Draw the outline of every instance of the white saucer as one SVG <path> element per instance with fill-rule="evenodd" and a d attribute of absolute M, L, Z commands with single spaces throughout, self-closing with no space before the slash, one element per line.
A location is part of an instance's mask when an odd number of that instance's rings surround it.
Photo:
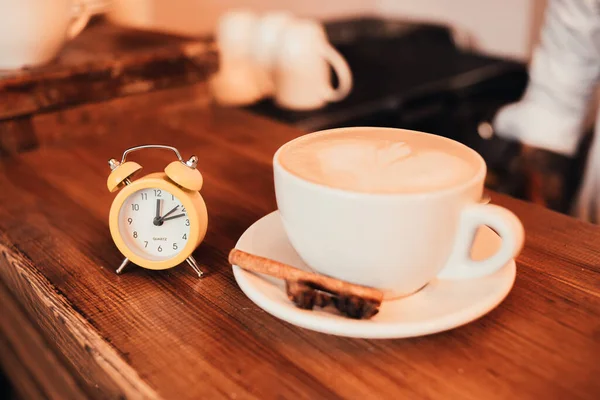
<path fill-rule="evenodd" d="M 454 281 L 436 279 L 414 295 L 401 299 L 383 302 L 378 314 L 369 320 L 355 320 L 340 316 L 329 310 L 316 309 L 312 311 L 299 309 L 287 298 L 284 282 L 273 278 L 245 271 L 236 266 L 233 267 L 234 275 L 240 288 L 257 305 L 276 317 L 298 326 L 320 332 L 342 336 L 362 338 L 402 338 L 437 333 L 466 324 L 482 316 L 492 310 L 507 296 L 513 285 L 516 273 L 515 261 L 510 261 L 506 266 L 490 276 L 470 280 Z M 255 222 L 239 239 L 236 248 L 251 253 L 270 258 L 304 269 L 310 269 L 299 257 L 289 242 L 281 224 L 279 213 L 276 211 Z M 493 254 L 500 244 L 500 239 L 490 228 L 484 227 L 479 230 L 472 253 L 474 259 L 480 259 Z"/>

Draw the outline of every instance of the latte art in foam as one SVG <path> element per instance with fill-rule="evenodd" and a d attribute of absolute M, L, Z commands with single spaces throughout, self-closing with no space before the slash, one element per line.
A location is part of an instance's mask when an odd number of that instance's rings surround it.
<path fill-rule="evenodd" d="M 413 140 L 389 133 L 342 135 L 332 133 L 326 135 L 311 137 L 305 140 L 301 139 L 285 150 L 280 156 L 280 161 L 286 169 L 304 179 L 320 184 L 336 188 L 361 192 L 380 193 L 406 193 L 439 190 L 455 186 L 474 176 L 475 168 L 466 160 L 462 159 L 456 151 L 439 147 L 439 141 L 432 142 L 430 147 L 427 140 Z"/>

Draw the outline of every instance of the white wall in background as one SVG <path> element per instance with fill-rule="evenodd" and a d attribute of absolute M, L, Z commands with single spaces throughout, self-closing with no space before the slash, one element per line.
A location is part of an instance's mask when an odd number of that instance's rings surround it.
<path fill-rule="evenodd" d="M 299 15 L 327 19 L 366 14 L 442 23 L 451 25 L 459 30 L 469 33 L 480 50 L 489 53 L 521 59 L 528 59 L 532 44 L 537 39 L 546 0 L 170 0 L 114 0 L 116 8 L 114 14 L 115 19 L 123 23 L 140 27 L 148 27 L 182 34 L 199 35 L 211 33 L 219 16 L 230 8 L 249 8 L 259 11 L 278 9 L 287 9 Z"/>
<path fill-rule="evenodd" d="M 531 49 L 532 43 L 536 41 L 543 12 L 545 0 L 378 0 L 377 9 L 381 15 L 403 17 L 418 20 L 437 22 L 448 24 L 472 36 L 476 46 L 484 52 L 521 59 L 528 59 Z"/>
<path fill-rule="evenodd" d="M 245 8 L 258 11 L 277 10 L 288 10 L 300 16 L 306 16 L 324 19 L 372 13 L 376 12 L 377 0 L 169 0 L 115 0 L 114 9 L 111 16 L 114 19 L 127 24 L 142 27 L 150 26 L 158 29 L 185 34 L 199 35 L 212 33 L 219 15 L 233 8 Z"/>

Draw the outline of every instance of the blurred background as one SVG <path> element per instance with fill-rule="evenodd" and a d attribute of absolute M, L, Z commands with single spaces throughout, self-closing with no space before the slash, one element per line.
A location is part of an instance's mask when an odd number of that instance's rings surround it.
<path fill-rule="evenodd" d="M 114 0 L 113 10 L 109 12 L 110 19 L 127 25 L 161 30 L 181 34 L 200 35 L 213 34 L 220 16 L 231 9 L 245 8 L 260 12 L 276 10 L 287 10 L 299 16 L 313 17 L 323 21 L 367 16 L 442 24 L 470 36 L 479 51 L 498 56 L 508 57 L 524 61 L 529 59 L 534 43 L 538 40 L 541 25 L 546 4 L 546 0 L 396 0 L 307 0 L 302 2 L 286 0 L 179 0 L 172 1 L 157 0 Z"/>

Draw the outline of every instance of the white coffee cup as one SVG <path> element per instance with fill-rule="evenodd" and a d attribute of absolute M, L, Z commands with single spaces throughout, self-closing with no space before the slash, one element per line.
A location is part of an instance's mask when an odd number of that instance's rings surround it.
<path fill-rule="evenodd" d="M 266 13 L 259 18 L 257 22 L 252 45 L 252 56 L 259 66 L 270 72 L 274 69 L 276 59 L 281 43 L 282 35 L 286 28 L 295 22 L 295 18 L 291 13 L 283 11 L 275 11 Z"/>
<path fill-rule="evenodd" d="M 308 110 L 320 108 L 330 102 L 339 101 L 347 96 L 352 87 L 352 76 L 350 68 L 343 57 L 329 42 L 322 25 L 314 20 L 302 19 L 285 26 L 276 56 L 274 69 L 275 93 L 275 102 L 283 108 L 298 110 Z M 332 87 L 330 77 L 330 64 L 338 78 L 339 84 L 337 88 Z"/>
<path fill-rule="evenodd" d="M 240 62 L 221 65 L 219 71 L 211 76 L 208 83 L 213 99 L 219 104 L 225 106 L 243 106 L 251 104 L 261 100 L 265 96 L 267 78 L 262 70 L 258 68 L 252 62 Z M 261 75 L 264 78 L 260 79 Z"/>
<path fill-rule="evenodd" d="M 258 19 L 252 39 L 251 56 L 256 65 L 260 70 L 262 74 L 258 79 L 262 79 L 261 85 L 264 89 L 264 95 L 269 96 L 273 95 L 275 88 L 275 66 L 277 57 L 281 47 L 282 35 L 286 28 L 295 23 L 295 18 L 291 13 L 283 11 L 275 11 L 266 13 Z"/>
<path fill-rule="evenodd" d="M 227 106 L 242 106 L 251 104 L 261 100 L 272 92 L 272 80 L 268 72 L 258 64 L 253 56 L 253 47 L 258 27 L 259 15 L 252 11 L 240 9 L 228 11 L 220 17 L 217 26 L 215 39 L 219 52 L 219 70 L 209 78 L 209 86 L 214 99 L 217 103 Z"/>
<path fill-rule="evenodd" d="M 277 151 L 273 160 L 276 197 L 284 228 L 292 245 L 304 261 L 318 272 L 348 281 L 384 290 L 386 298 L 410 295 L 434 279 L 468 279 L 492 274 L 517 255 L 523 245 L 524 235 L 522 224 L 512 212 L 495 205 L 480 203 L 486 172 L 485 162 L 475 151 L 450 139 L 418 132 L 385 128 L 358 127 L 336 129 L 313 133 L 288 142 Z M 303 178 L 283 166 L 281 156 L 288 149 L 298 145 L 305 138 L 332 134 L 368 135 L 381 130 L 398 132 L 409 143 L 413 140 L 432 140 L 441 150 L 456 153 L 474 167 L 468 179 L 444 189 L 401 193 L 370 193 L 336 188 Z M 498 252 L 486 259 L 475 261 L 469 257 L 476 230 L 484 224 L 497 231 L 503 242 Z"/>
<path fill-rule="evenodd" d="M 35 66 L 49 62 L 56 56 L 66 41 L 72 39 L 82 31 L 91 17 L 84 1 L 76 0 L 0 0 L 0 69 L 15 69 Z"/>
<path fill-rule="evenodd" d="M 259 17 L 255 12 L 248 10 L 241 9 L 239 10 L 231 10 L 221 16 L 218 21 L 216 31 L 215 40 L 219 50 L 220 63 L 223 64 L 235 63 L 241 60 L 247 61 L 252 54 L 253 37 Z"/>

